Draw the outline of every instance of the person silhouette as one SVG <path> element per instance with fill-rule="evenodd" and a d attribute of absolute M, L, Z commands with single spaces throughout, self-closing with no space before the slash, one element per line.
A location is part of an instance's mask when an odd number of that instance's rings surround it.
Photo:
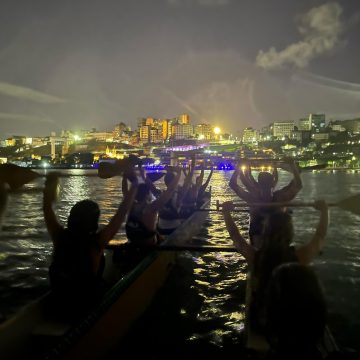
<path fill-rule="evenodd" d="M 99 230 L 98 225 L 100 210 L 98 204 L 88 199 L 80 201 L 73 206 L 68 217 L 66 229 L 58 222 L 53 207 L 56 197 L 58 181 L 58 174 L 52 173 L 46 177 L 43 200 L 43 206 L 45 223 L 53 243 L 53 256 L 49 271 L 50 283 L 53 294 L 58 298 L 60 306 L 73 313 L 85 311 L 100 300 L 105 290 L 105 284 L 102 278 L 104 267 L 104 249 L 119 229 L 133 203 L 137 190 L 137 183 L 135 179 L 130 189 L 125 195 L 116 212 L 108 224 Z"/>

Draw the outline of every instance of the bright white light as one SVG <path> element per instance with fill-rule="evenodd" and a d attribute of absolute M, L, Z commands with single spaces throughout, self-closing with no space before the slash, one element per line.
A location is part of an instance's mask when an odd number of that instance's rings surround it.
<path fill-rule="evenodd" d="M 80 136 L 75 134 L 74 136 L 74 140 L 77 141 L 79 141 L 81 139 Z"/>
<path fill-rule="evenodd" d="M 221 129 L 219 127 L 215 127 L 214 130 L 214 134 L 218 135 L 219 133 L 220 135 Z"/>

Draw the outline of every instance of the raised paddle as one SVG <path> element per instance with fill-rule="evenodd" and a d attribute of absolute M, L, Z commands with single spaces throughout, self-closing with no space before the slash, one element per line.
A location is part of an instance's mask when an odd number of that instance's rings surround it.
<path fill-rule="evenodd" d="M 124 159 L 118 160 L 112 163 L 107 162 L 103 162 L 99 163 L 98 174 L 99 177 L 105 179 L 120 175 L 137 165 L 141 165 L 141 159 L 133 155 L 128 156 L 130 157 Z"/>
<path fill-rule="evenodd" d="M 166 173 L 164 172 L 148 172 L 147 174 L 146 172 L 146 177 L 147 177 L 152 181 L 150 182 L 155 182 L 162 178 Z"/>
<path fill-rule="evenodd" d="M 154 250 L 165 251 L 183 251 L 206 252 L 237 252 L 236 248 L 232 246 L 200 245 L 161 245 L 154 247 Z"/>
<path fill-rule="evenodd" d="M 278 203 L 250 203 L 242 205 L 242 204 L 234 209 L 233 212 L 248 212 L 250 207 L 266 207 L 270 208 L 275 207 L 313 207 L 315 202 L 280 202 Z M 358 194 L 347 198 L 337 202 L 326 203 L 330 207 L 338 207 L 343 210 L 349 211 L 357 215 L 360 215 L 360 194 Z M 212 209 L 196 209 L 196 211 L 203 211 L 216 212 L 221 211 L 222 205 L 217 201 L 216 208 Z"/>
<path fill-rule="evenodd" d="M 268 166 L 272 164 L 277 164 L 278 167 L 286 171 L 291 172 L 290 163 L 287 161 L 283 159 L 243 159 L 247 162 L 251 164 L 253 168 L 258 168 L 262 166 Z M 326 168 L 327 164 L 326 163 L 322 164 L 307 166 L 300 167 L 297 161 L 299 172 L 316 170 L 320 170 Z M 241 161 L 240 159 L 240 163 L 241 165 Z"/>
<path fill-rule="evenodd" d="M 23 185 L 32 181 L 37 178 L 41 176 L 41 175 L 34 171 L 28 168 L 18 166 L 18 165 L 7 163 L 5 164 L 0 164 L 0 182 L 7 183 L 11 190 L 17 190 Z"/>
<path fill-rule="evenodd" d="M 146 250 L 167 251 L 184 251 L 205 252 L 237 252 L 236 248 L 232 246 L 204 245 L 165 245 L 161 245 L 151 246 L 146 248 Z M 114 250 L 115 249 L 125 249 L 132 246 L 127 243 L 113 244 L 109 243 L 106 248 Z"/>

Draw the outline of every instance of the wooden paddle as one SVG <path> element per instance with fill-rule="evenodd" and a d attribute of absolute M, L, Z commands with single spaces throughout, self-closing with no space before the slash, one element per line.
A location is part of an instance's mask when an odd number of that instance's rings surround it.
<path fill-rule="evenodd" d="M 237 252 L 236 248 L 232 246 L 200 245 L 161 245 L 161 244 L 153 249 L 160 251 L 185 251 L 204 252 Z"/>
<path fill-rule="evenodd" d="M 141 159 L 133 155 L 128 156 L 130 157 L 120 160 L 116 160 L 114 163 L 102 162 L 99 165 L 98 172 L 98 176 L 101 178 L 105 179 L 120 175 L 129 170 L 135 166 L 140 164 L 141 166 Z"/>
<path fill-rule="evenodd" d="M 165 245 L 159 244 L 161 245 L 147 247 L 146 250 L 167 251 L 183 251 L 206 252 L 237 252 L 236 248 L 232 246 L 228 246 L 206 245 L 185 245 L 187 244 L 179 245 L 169 245 L 163 244 Z M 120 249 L 125 249 L 132 246 L 127 243 L 113 244 L 109 243 L 106 248 L 111 250 Z"/>
<path fill-rule="evenodd" d="M 323 169 L 327 167 L 327 166 L 326 162 L 325 164 L 320 164 L 309 166 L 300 167 L 298 164 L 298 169 L 300 173 L 306 171 L 319 170 Z M 288 172 L 292 172 L 291 168 L 289 163 L 284 162 L 282 163 L 281 163 L 279 167 L 284 170 Z"/>
<path fill-rule="evenodd" d="M 232 212 L 249 212 L 249 207 L 266 207 L 270 208 L 275 207 L 313 207 L 315 202 L 283 202 L 281 203 L 253 203 L 245 204 L 235 208 Z M 357 215 L 360 215 L 360 194 L 352 196 L 337 202 L 327 203 L 328 207 L 338 207 L 343 210 L 349 211 Z M 216 208 L 212 209 L 196 209 L 196 211 L 203 211 L 216 212 L 221 211 L 221 204 L 217 200 Z"/>
<path fill-rule="evenodd" d="M 274 163 L 275 164 L 280 168 L 286 171 L 291 172 L 292 172 L 289 162 L 285 160 L 281 159 L 247 159 L 249 160 L 244 159 L 255 167 L 255 168 L 263 166 L 268 166 Z M 320 170 L 326 168 L 327 164 L 325 162 L 324 164 L 320 164 L 309 166 L 300 167 L 298 164 L 298 166 L 299 172 L 316 170 Z M 240 162 L 241 164 L 241 159 Z"/>
<path fill-rule="evenodd" d="M 15 190 L 19 188 L 23 185 L 32 181 L 37 178 L 41 176 L 41 175 L 34 171 L 28 168 L 18 166 L 14 164 L 7 163 L 5 164 L 0 164 L 0 182 L 7 183 L 11 190 Z"/>

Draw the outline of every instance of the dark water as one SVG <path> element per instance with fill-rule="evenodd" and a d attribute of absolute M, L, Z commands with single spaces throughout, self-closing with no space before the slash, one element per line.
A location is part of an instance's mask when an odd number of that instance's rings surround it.
<path fill-rule="evenodd" d="M 199 349 L 203 346 L 212 351 L 226 347 L 236 347 L 240 342 L 244 321 L 244 292 L 246 269 L 244 261 L 237 253 L 180 254 L 179 267 L 168 283 L 166 291 L 158 301 L 158 307 L 152 310 L 164 330 L 159 334 L 158 342 L 167 341 L 169 336 L 183 349 Z M 35 190 L 42 186 L 43 179 L 26 187 L 27 191 L 12 195 L 3 222 L 0 244 L 0 312 L 7 318 L 22 306 L 46 291 L 48 287 L 47 273 L 52 247 L 44 226 L 41 205 L 41 192 Z M 326 291 L 330 315 L 329 320 L 330 326 L 340 346 L 354 353 L 360 352 L 358 343 L 360 331 L 360 217 L 335 207 L 331 211 L 331 221 L 323 255 L 315 259 L 314 266 Z M 121 178 L 102 180 L 93 176 L 70 176 L 61 179 L 62 189 L 57 207 L 57 213 L 64 224 L 68 213 L 75 202 L 85 198 L 90 198 L 98 202 L 102 211 L 101 222 L 106 223 L 115 211 L 121 198 Z M 305 201 L 321 198 L 335 202 L 360 192 L 360 174 L 336 173 L 304 173 L 302 177 L 304 186 L 297 199 Z M 210 213 L 202 231 L 192 242 L 201 244 L 222 245 L 231 245 L 224 227 L 224 222 L 220 213 Z M 312 237 L 318 218 L 317 212 L 311 208 L 294 209 L 293 217 L 295 226 L 296 241 L 300 243 Z M 216 172 L 212 178 L 213 201 L 237 200 L 227 185 L 231 172 Z M 246 235 L 247 229 L 247 216 L 238 214 L 237 221 Z M 280 186 L 289 182 L 289 174 L 281 172 L 280 177 Z M 71 170 L 73 174 L 89 173 L 82 170 Z M 159 330 L 152 317 L 153 332 Z M 122 230 L 116 237 L 120 239 L 125 236 Z"/>

